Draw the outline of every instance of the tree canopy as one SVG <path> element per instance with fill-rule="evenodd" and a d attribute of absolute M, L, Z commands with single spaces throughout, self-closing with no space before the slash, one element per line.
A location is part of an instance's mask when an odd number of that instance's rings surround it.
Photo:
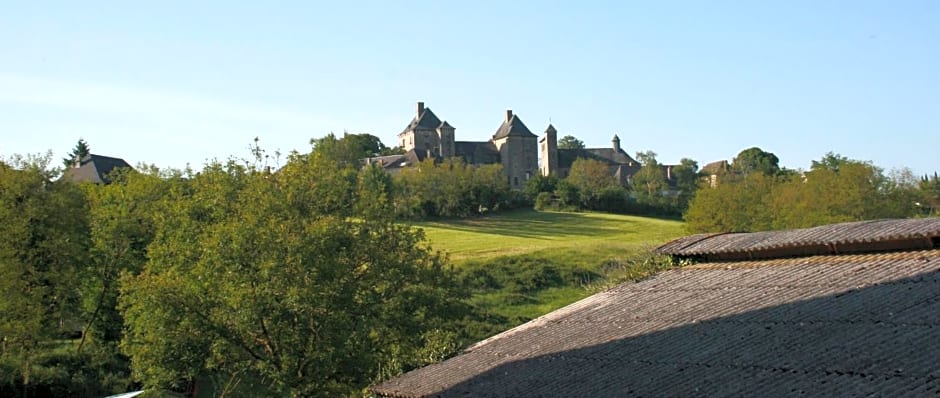
<path fill-rule="evenodd" d="M 336 163 L 315 152 L 309 156 L 292 158 L 280 174 L 268 174 L 231 163 L 211 165 L 192 179 L 185 190 L 170 191 L 155 226 L 155 236 L 148 250 L 148 260 L 140 274 L 126 273 L 121 280 L 120 307 L 126 320 L 127 333 L 121 346 L 132 357 L 134 376 L 149 387 L 173 386 L 208 374 L 251 375 L 270 381 L 265 387 L 271 393 L 299 396 L 348 394 L 378 375 L 388 375 L 423 363 L 421 353 L 438 343 L 448 321 L 462 315 L 461 294 L 443 267 L 442 258 L 428 250 L 419 233 L 393 222 L 387 180 L 370 169 L 348 175 Z M 367 206 L 345 205 L 354 192 L 369 193 L 360 197 Z"/>
<path fill-rule="evenodd" d="M 90 154 L 90 147 L 84 139 L 80 138 L 79 139 L 75 146 L 71 151 L 69 156 L 62 159 L 63 165 L 65 168 L 71 167 L 77 162 Z"/>
<path fill-rule="evenodd" d="M 560 149 L 584 149 L 585 147 L 584 142 L 571 135 L 566 135 L 557 141 L 557 147 Z"/>
<path fill-rule="evenodd" d="M 818 161 L 813 161 L 811 170 L 801 173 L 770 174 L 763 172 L 745 174 L 742 178 L 722 180 L 716 187 L 699 189 L 684 216 L 692 232 L 736 232 L 799 228 L 842 222 L 884 218 L 899 218 L 916 216 L 920 210 L 917 205 L 923 196 L 915 179 L 908 171 L 889 176 L 869 162 L 853 160 L 830 152 Z"/>
<path fill-rule="evenodd" d="M 763 150 L 757 147 L 752 147 L 741 151 L 733 160 L 732 165 L 732 170 L 743 175 L 747 175 L 753 172 L 759 172 L 768 175 L 772 175 L 777 174 L 780 170 L 778 157 L 774 154 Z"/>

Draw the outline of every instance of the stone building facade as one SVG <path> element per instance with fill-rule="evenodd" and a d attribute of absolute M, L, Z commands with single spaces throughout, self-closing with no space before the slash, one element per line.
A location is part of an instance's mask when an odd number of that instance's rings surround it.
<path fill-rule="evenodd" d="M 518 116 L 507 110 L 503 121 L 489 141 L 456 141 L 455 128 L 439 118 L 422 102 L 418 102 L 415 116 L 402 132 L 398 134 L 398 144 L 406 151 L 406 155 L 399 155 L 405 160 L 391 159 L 380 159 L 385 164 L 399 164 L 403 166 L 409 163 L 406 159 L 423 159 L 429 157 L 441 159 L 460 156 L 466 163 L 476 165 L 493 164 L 500 163 L 512 189 L 523 189 L 527 180 L 539 172 L 537 142 L 538 137 L 529 130 Z"/>

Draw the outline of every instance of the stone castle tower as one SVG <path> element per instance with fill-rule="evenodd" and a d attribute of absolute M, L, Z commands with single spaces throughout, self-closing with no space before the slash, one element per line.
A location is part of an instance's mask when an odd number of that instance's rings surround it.
<path fill-rule="evenodd" d="M 418 102 L 416 116 L 402 132 L 398 134 L 398 142 L 406 152 L 412 150 L 424 153 L 433 157 L 449 158 L 455 155 L 455 128 L 445 121 L 441 121 L 430 109 L 425 107 L 424 102 Z"/>
<path fill-rule="evenodd" d="M 550 123 L 543 136 L 539 141 L 540 173 L 544 176 L 548 176 L 554 173 L 557 173 L 558 167 L 557 131 Z"/>
<path fill-rule="evenodd" d="M 507 176 L 511 189 L 522 189 L 525 185 L 527 180 L 535 175 L 538 171 L 538 155 L 537 136 L 533 134 L 517 116 L 513 114 L 512 110 L 506 110 L 505 119 L 491 139 L 500 155 L 500 161 Z"/>

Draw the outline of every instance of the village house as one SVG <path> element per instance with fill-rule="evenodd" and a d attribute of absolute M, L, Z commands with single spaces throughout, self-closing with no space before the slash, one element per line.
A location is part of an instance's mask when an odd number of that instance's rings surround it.
<path fill-rule="evenodd" d="M 940 218 L 852 222 L 786 231 L 692 235 L 663 245 L 657 251 L 682 261 L 695 260 L 699 263 L 659 273 L 647 280 L 622 284 L 482 341 L 450 359 L 412 371 L 371 387 L 371 393 L 386 397 L 479 396 L 933 396 L 940 393 L 940 371 L 935 364 L 940 355 L 940 231 Z"/>
<path fill-rule="evenodd" d="M 97 184 L 109 184 L 111 181 L 109 175 L 113 172 L 119 169 L 124 168 L 133 169 L 124 159 L 92 154 L 89 154 L 75 162 L 72 166 L 65 170 L 62 178 L 75 182 L 89 182 Z"/>

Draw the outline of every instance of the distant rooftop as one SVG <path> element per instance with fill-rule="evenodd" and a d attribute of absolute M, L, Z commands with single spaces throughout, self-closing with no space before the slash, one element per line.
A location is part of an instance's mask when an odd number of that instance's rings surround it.
<path fill-rule="evenodd" d="M 111 182 L 109 175 L 118 168 L 133 168 L 123 159 L 93 154 L 89 154 L 80 160 L 77 165 L 73 165 L 64 171 L 63 178 L 76 182 L 90 182 L 98 184 L 107 184 Z"/>

